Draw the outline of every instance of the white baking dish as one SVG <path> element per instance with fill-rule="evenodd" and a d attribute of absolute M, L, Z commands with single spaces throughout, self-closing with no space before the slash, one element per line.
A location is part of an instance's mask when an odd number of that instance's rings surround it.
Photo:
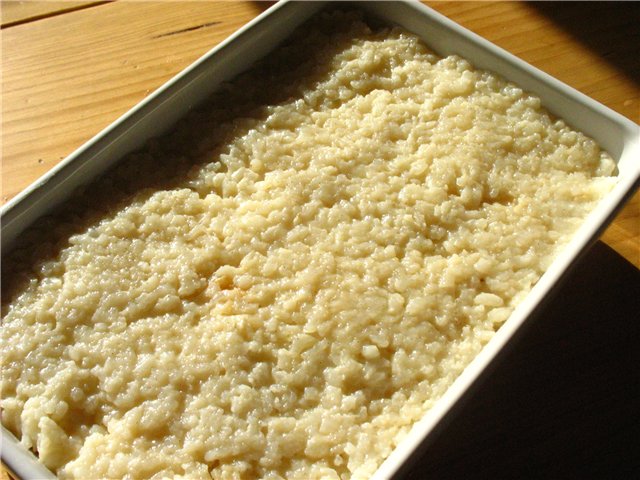
<path fill-rule="evenodd" d="M 540 71 L 417 2 L 358 2 L 356 6 L 388 23 L 396 24 L 419 35 L 437 53 L 444 55 L 455 53 L 467 59 L 476 67 L 493 71 L 540 97 L 547 109 L 595 139 L 618 163 L 619 181 L 611 193 L 604 198 L 559 257 L 485 348 L 383 464 L 374 477 L 380 479 L 399 476 L 419 447 L 425 448 L 437 430 L 446 426 L 446 417 L 488 370 L 489 365 L 500 360 L 501 351 L 531 315 L 558 286 L 568 269 L 599 235 L 640 182 L 640 128 L 634 123 Z M 49 212 L 68 197 L 79 186 L 91 181 L 130 152 L 142 146 L 148 139 L 160 135 L 192 108 L 212 93 L 221 82 L 232 78 L 272 50 L 298 26 L 323 7 L 327 2 L 300 3 L 284 1 L 271 8 L 205 55 L 65 159 L 56 167 L 7 204 L 2 210 L 2 247 L 6 252 L 18 236 L 39 217 Z M 55 478 L 2 427 L 2 462 L 20 479 Z"/>

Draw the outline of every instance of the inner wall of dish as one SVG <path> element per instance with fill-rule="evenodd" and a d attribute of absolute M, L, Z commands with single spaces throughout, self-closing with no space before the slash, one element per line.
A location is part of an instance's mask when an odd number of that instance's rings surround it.
<path fill-rule="evenodd" d="M 209 54 L 171 81 L 66 159 L 47 175 L 44 182 L 38 181 L 2 209 L 3 234 L 1 239 L 3 254 L 11 250 L 18 235 L 38 218 L 51 212 L 53 208 L 65 200 L 79 187 L 89 183 L 131 152 L 139 148 L 152 138 L 162 135 L 178 120 L 212 94 L 221 82 L 232 78 L 271 51 L 299 25 L 326 6 L 326 2 L 312 2 L 300 7 L 293 2 L 280 5 L 271 15 L 268 22 L 259 22 L 248 31 L 236 36 L 228 45 Z M 409 3 L 383 2 L 343 2 L 369 14 L 368 20 L 376 24 L 395 24 L 415 33 L 440 55 L 455 53 L 470 60 L 475 67 L 494 71 L 541 97 L 544 106 L 579 130 L 591 136 L 610 153 L 619 166 L 622 175 L 635 174 L 635 158 L 628 154 L 621 158 L 624 144 L 635 141 L 638 150 L 637 132 L 624 129 L 611 120 L 608 111 L 604 116 L 592 100 L 588 106 L 557 92 L 557 80 L 553 88 L 536 78 L 521 65 L 515 67 L 498 52 L 488 45 L 479 46 L 474 39 L 469 39 L 462 28 L 445 19 L 449 24 L 445 28 L 439 15 L 419 5 Z M 213 54 L 216 58 L 215 62 L 207 61 Z"/>
<path fill-rule="evenodd" d="M 486 40 L 463 28 L 420 4 L 409 2 L 355 2 L 354 4 L 377 18 L 385 18 L 386 22 L 397 25 L 416 34 L 439 55 L 444 56 L 453 54 L 461 56 L 469 61 L 477 68 L 494 72 L 541 98 L 545 108 L 567 122 L 574 128 L 585 133 L 593 138 L 618 162 L 625 146 L 637 140 L 638 132 L 630 127 L 624 128 L 611 115 L 617 115 L 591 99 L 563 84 L 549 75 L 539 71 L 516 57 L 500 49 Z M 634 172 L 634 166 L 631 158 L 625 157 L 623 162 L 619 167 L 623 175 Z"/>
<path fill-rule="evenodd" d="M 323 7 L 326 2 L 312 2 L 303 6 L 292 2 L 284 2 L 266 17 L 249 24 L 164 85 L 91 140 L 74 152 L 48 173 L 3 207 L 2 212 L 3 233 L 1 239 L 3 256 L 14 248 L 14 242 L 23 231 L 44 215 L 49 215 L 78 189 L 89 184 L 124 158 L 144 145 L 151 139 L 158 137 L 171 130 L 173 125 L 214 93 L 222 83 L 231 79 L 251 66 L 270 52 L 289 36 L 294 29 Z"/>
<path fill-rule="evenodd" d="M 370 392 L 380 411 L 389 406 L 392 418 L 397 407 L 404 409 L 403 422 L 416 421 L 424 411 L 426 399 L 400 389 L 420 383 L 433 402 L 510 313 L 513 301 L 535 282 L 548 263 L 555 243 L 569 232 L 572 221 L 555 223 L 550 237 L 537 215 L 527 211 L 536 206 L 525 192 L 540 192 L 539 175 L 532 175 L 542 160 L 535 155 L 521 170 L 526 180 L 519 185 L 506 184 L 497 163 L 507 159 L 486 157 L 504 146 L 529 153 L 538 144 L 530 138 L 492 135 L 498 119 L 506 132 L 521 121 L 523 111 L 535 116 L 537 126 L 550 128 L 550 136 L 568 145 L 584 145 L 585 163 L 600 172 L 598 152 L 593 143 L 540 112 L 538 100 L 484 72 L 473 71 L 467 62 L 453 58 L 439 60 L 412 36 L 391 32 L 381 39 L 360 23 L 346 24 L 368 40 L 353 44 L 338 36 L 316 42 L 316 46 L 332 55 L 320 55 L 321 62 L 308 61 L 307 52 L 291 47 L 257 77 L 271 79 L 270 88 L 256 90 L 256 78 L 241 79 L 222 94 L 227 101 L 210 113 L 194 112 L 191 125 L 180 125 L 167 141 L 152 143 L 109 177 L 104 191 L 91 189 L 91 202 L 99 208 L 112 198 L 113 188 L 126 188 L 125 197 L 138 191 L 131 203 L 116 211 L 98 211 L 95 218 L 88 218 L 89 231 L 74 231 L 74 211 L 68 212 L 71 232 L 64 262 L 44 262 L 41 270 L 52 278 L 38 292 L 56 303 L 50 295 L 92 293 L 92 299 L 109 305 L 90 314 L 95 328 L 87 328 L 84 317 L 71 311 L 55 319 L 57 324 L 92 335 L 107 331 L 112 339 L 121 333 L 144 334 L 137 329 L 144 318 L 170 322 L 152 330 L 161 333 L 180 322 L 196 320 L 174 334 L 210 325 L 212 329 L 181 342 L 174 354 L 181 354 L 183 344 L 188 344 L 187 352 L 199 351 L 201 339 L 207 340 L 226 328 L 226 316 L 267 298 L 267 318 L 242 315 L 230 331 L 235 337 L 226 339 L 218 355 L 231 354 L 227 362 L 250 358 L 251 382 L 268 382 L 270 353 L 233 352 L 246 345 L 236 337 L 254 328 L 250 336 L 275 334 L 264 345 L 280 345 L 277 368 L 283 370 L 299 353 L 311 351 L 314 357 L 304 362 L 304 369 L 317 368 L 329 359 L 331 363 L 322 368 L 323 390 L 304 391 L 302 402 L 314 402 L 322 392 L 322 408 L 346 403 L 345 409 L 357 408 L 364 391 Z M 322 424 L 309 440 L 304 454 L 319 459 L 331 445 L 322 434 L 336 429 L 336 419 L 320 413 Z M 276 417 L 269 419 L 269 429 L 295 438 L 281 448 L 296 451 L 301 432 L 295 433 L 297 422 Z M 340 446 L 350 461 L 358 457 L 370 474 L 375 467 L 370 456 L 361 454 L 379 448 L 379 442 L 349 449 L 345 439 Z M 533 265 L 516 279 L 517 288 L 495 268 L 495 262 L 511 261 L 513 247 L 519 267 Z M 64 353 L 75 361 L 83 361 L 99 350 L 84 349 L 78 337 Z M 553 196 L 575 181 L 561 176 L 553 176 L 544 191 Z M 370 443 L 386 420 L 374 412 L 367 436 L 357 440 Z M 180 225 L 187 225 L 189 249 L 171 250 L 182 244 L 166 232 L 181 233 Z M 524 203 L 516 217 L 508 207 L 517 196 L 512 188 L 523 187 Z M 43 445 L 40 457 L 55 468 L 65 463 Z M 219 136 L 215 128 L 227 125 L 231 143 L 217 151 Z M 156 185 L 154 162 L 163 162 L 169 174 L 157 180 L 161 190 L 145 190 Z M 285 81 L 292 65 L 300 66 L 299 88 Z M 405 97 L 389 92 L 406 88 L 416 88 L 402 108 L 392 108 Z M 203 459 L 216 469 L 220 447 L 208 449 Z M 193 313 L 192 317 L 173 319 L 182 299 Z M 459 344 L 446 339 L 456 338 L 466 326 L 472 327 L 470 347 L 465 336 Z M 466 225 L 460 234 L 447 239 L 446 224 Z M 401 422 L 386 433 L 387 443 L 409 426 Z M 346 457 L 335 453 L 330 468 L 345 470 Z M 217 138 L 193 142 L 194 126 Z M 162 378 L 145 383 L 145 389 L 168 380 L 161 376 L 171 368 L 153 368 Z M 273 104 L 261 110 L 261 92 L 273 92 Z M 438 377 L 428 360 L 435 357 L 443 366 L 443 376 Z M 498 101 L 496 111 L 479 108 L 487 97 Z M 139 274 L 159 262 L 161 277 Z M 318 412 L 304 408 L 305 422 L 313 425 Z M 129 299 L 132 282 L 141 282 L 142 292 Z M 493 181 L 485 188 L 481 181 L 488 165 Z M 572 168 L 555 155 L 550 161 L 554 167 Z M 369 263 L 363 278 L 350 270 L 361 268 L 362 261 Z M 431 338 L 426 354 L 414 342 Z M 469 143 L 466 130 L 488 144 Z M 193 171 L 184 156 L 203 161 Z M 427 296 L 421 279 L 434 277 Z M 452 313 L 446 309 L 461 299 L 463 308 Z M 73 421 L 87 427 L 92 421 L 79 415 Z M 310 253 L 304 241 L 308 233 L 315 242 Z M 247 405 L 233 403 L 232 413 L 243 412 Z M 132 361 L 129 348 L 121 348 L 117 353 Z M 346 338 L 358 339 L 354 348 L 342 345 Z M 76 271 L 81 277 L 67 277 L 63 291 L 61 277 Z M 499 243 L 515 235 L 522 243 Z M 92 289 L 96 283 L 105 288 L 106 296 Z M 109 386 L 99 391 L 118 394 L 119 389 Z M 527 250 L 533 241 L 541 258 Z M 471 245 L 482 245 L 486 251 L 468 251 Z M 56 424 L 50 421 L 42 425 L 55 433 Z M 285 195 L 273 198 L 270 193 L 284 188 Z M 284 374 L 281 384 L 299 381 Z M 465 142 L 452 141 L 452 135 L 461 133 Z M 270 305 L 270 298 L 285 293 L 285 297 Z M 314 298 L 329 299 L 317 309 Z M 468 236 L 499 226 L 477 238 Z M 543 217 L 554 219 L 546 204 Z M 300 268 L 304 285 L 295 283 Z M 429 98 L 443 110 L 431 110 Z M 43 228 L 67 228 L 54 222 Z M 393 331 L 394 349 L 390 349 L 389 331 Z M 203 235 L 205 244 L 189 243 Z M 147 428 L 163 427 L 164 422 L 155 422 Z M 171 218 L 164 224 L 161 215 L 168 212 Z M 296 309 L 302 301 L 311 311 Z M 195 382 L 184 380 L 181 384 L 186 389 Z M 524 219 L 526 223 L 514 231 L 514 225 Z M 483 219 L 484 208 L 493 220 Z M 124 317 L 133 309 L 131 323 Z M 102 380 L 112 385 L 108 372 Z M 211 394 L 208 401 L 224 400 Z M 377 322 L 387 323 L 379 333 Z M 345 413 L 340 419 L 356 421 Z M 290 154 L 301 148 L 302 157 Z M 187 154 L 179 148 L 196 148 Z M 364 368 L 371 378 L 358 374 Z M 81 401 L 81 391 L 71 400 Z M 490 250 L 500 258 L 484 255 Z M 277 247 L 284 237 L 286 248 Z M 140 171 L 141 162 L 151 168 Z M 144 350 L 146 343 L 133 342 Z M 385 455 L 378 451 L 376 463 Z M 124 291 L 111 291 L 123 284 Z M 365 258 L 354 267 L 355 258 Z M 278 321 L 286 323 L 281 333 Z M 303 68 L 296 60 L 307 60 Z M 415 148 L 407 154 L 403 146 Z M 469 318 L 469 324 L 455 320 Z M 323 130 L 325 123 L 335 127 Z M 419 352 L 424 358 L 406 352 Z M 173 163 L 179 175 L 173 175 Z"/>
<path fill-rule="evenodd" d="M 173 96 L 175 97 L 171 97 L 167 100 L 167 104 L 173 102 L 174 106 L 176 102 L 182 105 L 188 104 L 188 100 L 187 102 L 184 97 L 180 98 L 179 96 Z M 156 134 L 152 135 L 151 134 L 149 138 L 152 137 L 156 136 Z M 142 141 L 142 137 L 140 137 L 139 140 Z M 161 103 L 161 105 L 165 105 L 162 102 Z M 372 9 L 375 10 L 375 7 Z M 187 95 L 185 94 L 183 93 L 183 95 Z"/>

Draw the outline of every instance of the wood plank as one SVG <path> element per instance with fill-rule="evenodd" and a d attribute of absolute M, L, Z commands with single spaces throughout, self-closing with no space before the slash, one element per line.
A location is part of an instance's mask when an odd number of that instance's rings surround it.
<path fill-rule="evenodd" d="M 138 3 L 118 2 L 6 29 L 2 39 L 2 59 L 4 71 L 2 85 L 3 107 L 2 157 L 2 201 L 6 201 L 56 164 L 64 157 L 137 103 L 148 94 L 259 13 L 261 9 L 249 3 L 236 4 L 228 2 L 193 2 L 176 8 L 176 3 L 152 2 Z"/>
<path fill-rule="evenodd" d="M 102 2 L 38 0 L 39 1 L 27 0 L 29 1 L 4 0 L 0 2 L 0 15 L 2 28 L 4 28 L 36 20 L 66 13 L 83 8 L 87 8 L 104 2 Z"/>
<path fill-rule="evenodd" d="M 3 202 L 13 196 L 162 83 L 265 8 L 267 2 L 199 2 L 187 4 L 147 2 L 139 4 L 123 2 L 72 12 L 61 10 L 94 2 L 20 2 L 2 0 L 2 25 L 21 23 L 3 31 L 2 40 L 2 191 Z M 467 2 L 426 2 L 441 13 L 635 121 L 640 120 L 637 62 L 629 68 L 620 68 L 619 60 L 638 58 L 638 43 L 632 41 L 635 30 L 619 15 L 613 17 L 607 10 L 620 11 L 621 5 L 581 3 L 575 7 L 553 3 L 553 7 L 586 31 L 581 38 L 562 26 L 540 4 Z M 636 194 L 602 238 L 638 267 L 640 263 L 640 194 Z M 9 478 L 0 467 L 0 480 Z M 637 16 L 629 15 L 628 22 L 637 22 Z"/>
<path fill-rule="evenodd" d="M 640 58 L 640 46 L 630 41 L 638 30 L 631 17 L 626 24 L 621 18 L 609 19 L 609 27 L 584 32 L 580 39 L 543 14 L 536 6 L 523 2 L 424 2 L 448 17 L 522 59 L 636 122 L 640 122 L 640 88 L 638 84 L 639 70 L 634 78 L 628 75 L 607 59 L 615 52 L 622 52 L 628 64 L 635 70 L 640 68 L 635 57 Z M 593 18 L 609 18 L 602 12 L 611 7 L 600 2 L 582 2 L 575 10 L 580 16 L 574 20 L 577 24 L 594 25 Z M 588 35 L 592 44 L 598 44 L 608 52 L 607 57 L 585 44 L 582 39 Z"/>
<path fill-rule="evenodd" d="M 638 268 L 640 268 L 640 191 L 638 191 L 617 216 L 614 221 L 604 233 L 601 238 L 604 242 L 613 248 Z"/>
<path fill-rule="evenodd" d="M 257 2 L 193 2 L 179 6 L 174 2 L 116 2 L 12 27 L 3 31 L 2 46 L 3 79 L 2 202 L 6 201 L 172 76 L 263 10 L 268 4 Z M 580 38 L 538 6 L 517 2 L 426 2 L 432 7 L 468 28 L 635 121 L 640 121 L 640 93 L 631 68 L 622 68 L 612 60 L 629 60 L 637 55 L 638 46 L 629 41 L 635 27 L 619 15 L 613 18 L 606 5 L 583 3 L 573 14 L 587 29 Z M 603 239 L 636 265 L 640 266 L 638 220 L 639 200 L 637 195 L 605 234 Z M 606 28 L 599 28 L 588 18 L 599 17 Z"/>
<path fill-rule="evenodd" d="M 636 123 L 640 122 L 640 44 L 631 41 L 637 34 L 637 5 L 617 5 L 619 10 L 611 10 L 610 5 L 602 2 L 580 2 L 576 4 L 552 2 L 553 8 L 560 11 L 560 22 L 565 17 L 571 20 L 574 32 L 568 31 L 564 25 L 553 19 L 542 2 L 500 2 L 492 4 L 481 2 L 424 2 L 458 23 L 625 116 Z M 603 235 L 602 240 L 640 269 L 640 193 L 637 193 L 626 205 Z M 598 18 L 600 22 L 592 22 L 593 18 Z M 631 12 L 625 16 L 625 8 Z"/>

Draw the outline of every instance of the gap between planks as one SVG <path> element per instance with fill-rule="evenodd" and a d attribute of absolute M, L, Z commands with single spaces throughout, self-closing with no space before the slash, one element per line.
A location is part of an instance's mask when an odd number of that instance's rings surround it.
<path fill-rule="evenodd" d="M 104 0 L 87 3 L 76 4 L 76 2 L 22 2 L 14 1 L 6 2 L 0 7 L 2 10 L 2 19 L 1 28 L 5 29 L 28 23 L 61 15 L 102 5 L 113 2 L 115 0 Z M 6 8 L 12 9 L 10 11 L 11 19 L 5 22 Z M 70 4 L 70 6 L 62 7 L 64 3 Z"/>

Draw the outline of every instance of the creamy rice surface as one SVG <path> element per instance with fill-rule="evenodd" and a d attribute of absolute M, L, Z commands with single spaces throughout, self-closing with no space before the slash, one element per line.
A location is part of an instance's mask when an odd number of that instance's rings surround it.
<path fill-rule="evenodd" d="M 299 38 L 273 55 L 272 60 L 227 86 L 209 108 L 191 116 L 169 140 L 156 142 L 134 156 L 99 188 L 129 191 L 142 177 L 157 177 L 162 187 L 145 188 L 108 207 L 96 203 L 53 229 L 45 225 L 7 267 L 7 277 L 20 279 L 3 300 L 2 341 L 2 421 L 61 478 L 365 479 L 371 475 L 419 418 L 432 406 L 526 295 L 594 205 L 613 186 L 615 163 L 590 139 L 549 115 L 533 96 L 458 57 L 437 58 L 412 34 L 397 30 L 372 30 L 355 14 L 332 13 L 316 19 Z M 90 191 L 77 202 L 92 204 Z M 56 241 L 42 240 L 62 230 Z"/>

